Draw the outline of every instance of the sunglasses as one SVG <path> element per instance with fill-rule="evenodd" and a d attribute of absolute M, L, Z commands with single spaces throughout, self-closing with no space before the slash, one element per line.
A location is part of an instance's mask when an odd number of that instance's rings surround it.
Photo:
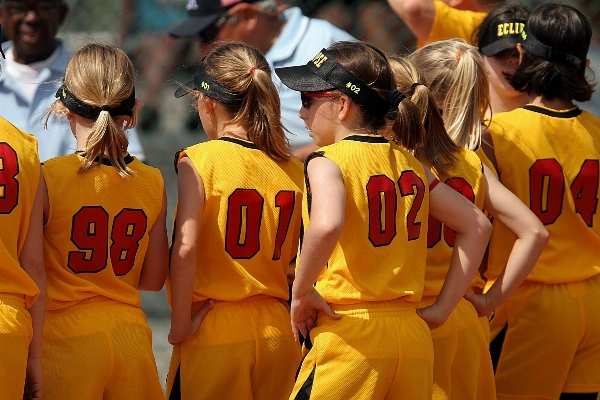
<path fill-rule="evenodd" d="M 198 34 L 200 41 L 206 43 L 210 43 L 214 42 L 220 31 L 228 20 L 235 18 L 237 18 L 237 14 L 230 15 L 226 13 Z"/>
<path fill-rule="evenodd" d="M 320 91 L 318 92 L 301 92 L 300 94 L 302 107 L 309 109 L 315 99 L 333 98 L 340 97 L 339 93 L 332 91 Z"/>

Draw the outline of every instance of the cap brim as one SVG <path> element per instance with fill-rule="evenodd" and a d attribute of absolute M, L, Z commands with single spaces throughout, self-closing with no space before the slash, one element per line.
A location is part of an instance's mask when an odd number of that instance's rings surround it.
<path fill-rule="evenodd" d="M 486 56 L 490 57 L 495 55 L 501 52 L 515 47 L 516 44 L 519 43 L 519 39 L 516 36 L 511 38 L 504 38 L 493 42 L 481 48 L 481 52 Z"/>
<path fill-rule="evenodd" d="M 312 92 L 330 90 L 336 88 L 331 83 L 327 82 L 311 71 L 309 67 L 305 65 L 295 66 L 290 67 L 276 68 L 275 72 L 282 82 L 290 89 L 301 92 Z"/>
<path fill-rule="evenodd" d="M 182 97 L 190 93 L 191 91 L 198 90 L 193 80 L 178 88 L 174 94 L 175 97 L 178 98 Z"/>
<path fill-rule="evenodd" d="M 202 16 L 190 16 L 179 25 L 169 32 L 171 36 L 178 38 L 181 37 L 191 37 L 195 36 L 200 32 L 207 28 L 211 24 L 220 16 L 220 13 L 211 14 Z"/>

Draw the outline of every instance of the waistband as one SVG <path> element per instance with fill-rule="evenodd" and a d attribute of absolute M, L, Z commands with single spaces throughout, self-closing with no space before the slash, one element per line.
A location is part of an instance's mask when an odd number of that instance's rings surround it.
<path fill-rule="evenodd" d="M 401 299 L 393 299 L 395 300 L 362 302 L 351 304 L 329 304 L 333 311 L 339 314 L 348 315 L 363 315 L 383 313 L 394 312 L 407 312 L 414 313 L 416 308 L 416 303 L 414 302 Z"/>
<path fill-rule="evenodd" d="M 215 302 L 211 310 L 216 310 L 220 308 L 230 308 L 244 310 L 244 309 L 253 308 L 262 305 L 272 303 L 281 303 L 285 302 L 281 299 L 271 296 L 260 294 L 236 301 L 219 301 L 215 300 Z M 196 313 L 208 300 L 202 300 L 204 301 L 192 302 L 192 313 Z"/>
<path fill-rule="evenodd" d="M 23 295 L 4 293 L 0 293 L 0 304 L 15 306 L 25 307 L 25 296 Z"/>
<path fill-rule="evenodd" d="M 94 296 L 75 303 L 63 308 L 50 310 L 46 310 L 46 317 L 50 317 L 72 313 L 76 313 L 81 312 L 81 308 L 96 308 L 100 309 L 108 306 L 113 308 L 118 307 L 124 310 L 132 310 L 139 311 L 141 309 L 132 305 L 102 296 Z"/>

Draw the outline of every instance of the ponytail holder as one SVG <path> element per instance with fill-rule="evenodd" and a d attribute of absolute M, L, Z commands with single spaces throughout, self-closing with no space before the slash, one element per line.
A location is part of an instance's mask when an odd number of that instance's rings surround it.
<path fill-rule="evenodd" d="M 253 66 L 249 69 L 248 73 L 251 74 L 252 74 L 253 71 L 257 69 L 257 66 Z"/>
<path fill-rule="evenodd" d="M 424 85 L 420 83 L 414 83 L 411 85 L 410 92 L 412 97 L 412 94 L 414 94 L 415 88 L 420 85 L 421 85 L 425 86 Z"/>
<path fill-rule="evenodd" d="M 397 90 L 392 90 L 388 95 L 388 101 L 393 108 L 397 108 L 398 106 L 406 96 L 405 94 Z"/>
<path fill-rule="evenodd" d="M 461 49 L 459 49 L 456 54 L 455 57 L 456 60 L 459 61 L 460 61 L 460 56 L 463 52 L 463 50 Z"/>
<path fill-rule="evenodd" d="M 106 111 L 110 112 L 111 108 L 109 105 L 104 105 L 100 107 L 101 112 L 102 111 Z"/>

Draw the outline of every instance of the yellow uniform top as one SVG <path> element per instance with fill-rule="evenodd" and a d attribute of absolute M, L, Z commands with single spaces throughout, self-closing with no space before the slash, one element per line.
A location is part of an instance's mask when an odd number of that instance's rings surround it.
<path fill-rule="evenodd" d="M 531 105 L 496 115 L 490 127 L 501 182 L 521 199 L 542 221 L 550 233 L 550 240 L 527 280 L 547 283 L 562 283 L 583 280 L 600 273 L 600 218 L 597 213 L 599 190 L 600 120 L 593 115 L 576 107 L 565 112 Z M 496 279 L 504 266 L 515 240 L 514 234 L 495 221 L 490 247 L 488 277 L 492 280 Z"/>
<path fill-rule="evenodd" d="M 40 165 L 37 149 L 37 141 L 34 136 L 24 133 L 0 116 L 0 293 L 24 295 L 26 308 L 30 308 L 40 291 L 34 282 L 20 266 L 19 257 L 27 235 L 29 224 L 29 220 L 35 197 L 40 175 Z"/>
<path fill-rule="evenodd" d="M 333 161 L 341 170 L 346 193 L 344 223 L 340 237 L 328 261 L 317 281 L 316 288 L 328 303 L 349 304 L 366 301 L 383 301 L 401 298 L 408 301 L 420 301 L 424 283 L 429 195 L 426 176 L 421 164 L 407 151 L 378 135 L 352 135 L 335 144 L 321 148 L 314 156 L 321 155 Z M 305 219 L 310 212 L 310 197 L 308 197 Z M 310 189 L 310 182 L 307 182 L 307 195 Z"/>
<path fill-rule="evenodd" d="M 288 300 L 289 294 L 286 276 L 290 262 L 295 258 L 298 250 L 301 220 L 303 175 L 302 164 L 296 159 L 285 162 L 276 162 L 251 142 L 227 137 L 195 145 L 180 152 L 179 159 L 185 155 L 189 158 L 202 178 L 205 192 L 205 201 L 200 224 L 197 247 L 197 270 L 192 301 L 200 301 L 209 298 L 226 301 L 237 301 L 256 295 L 266 295 Z"/>
<path fill-rule="evenodd" d="M 48 297 L 47 309 L 54 310 L 71 306 L 83 300 L 96 296 L 101 296 L 139 307 L 140 301 L 137 287 L 149 240 L 149 233 L 162 207 L 164 185 L 162 176 L 157 169 L 146 165 L 133 157 L 127 156 L 126 161 L 136 176 L 123 179 L 107 159 L 97 168 L 84 172 L 78 172 L 83 159 L 78 154 L 54 158 L 45 162 L 42 169 L 47 185 L 50 209 L 47 223 L 44 228 L 44 254 L 47 273 Z"/>
<path fill-rule="evenodd" d="M 438 220 L 429 215 L 429 222 L 427 234 L 427 264 L 426 268 L 424 296 L 435 296 L 439 295 L 450 265 L 456 233 L 451 229 L 445 226 Z M 485 185 L 481 160 L 475 152 L 462 148 L 456 155 L 458 160 L 454 167 L 448 171 L 450 177 L 443 182 L 464 196 L 481 210 L 484 204 L 485 196 Z M 485 285 L 478 272 L 472 283 L 472 287 L 477 287 L 483 289 Z"/>
<path fill-rule="evenodd" d="M 487 13 L 483 12 L 478 12 L 467 10 L 460 10 L 452 7 L 440 0 L 435 0 L 436 12 L 431 31 L 426 43 L 447 39 L 461 38 L 465 40 L 470 44 L 473 44 L 472 36 L 477 27 L 481 24 Z M 425 44 L 420 42 L 418 48 Z"/>

